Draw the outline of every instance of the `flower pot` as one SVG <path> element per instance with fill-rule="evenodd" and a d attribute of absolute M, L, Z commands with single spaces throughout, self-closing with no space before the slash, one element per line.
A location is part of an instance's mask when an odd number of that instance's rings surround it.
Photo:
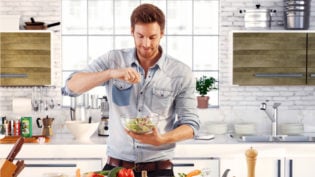
<path fill-rule="evenodd" d="M 208 104 L 210 97 L 208 96 L 197 96 L 197 108 L 208 108 Z"/>

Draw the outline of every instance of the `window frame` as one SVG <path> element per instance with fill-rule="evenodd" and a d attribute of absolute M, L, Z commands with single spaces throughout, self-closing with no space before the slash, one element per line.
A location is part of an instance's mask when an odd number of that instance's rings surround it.
<path fill-rule="evenodd" d="M 200 77 L 202 75 L 207 75 L 215 77 L 218 81 L 219 77 L 219 15 L 220 0 L 139 0 L 134 2 L 138 5 L 142 3 L 151 3 L 155 4 L 158 3 L 160 8 L 162 9 L 165 14 L 166 18 L 166 22 L 165 33 L 163 41 L 165 46 L 166 53 L 168 53 L 169 41 L 173 38 L 179 37 L 187 38 L 191 38 L 191 46 L 192 50 L 191 55 L 191 65 L 192 70 L 196 77 Z M 118 43 L 117 38 L 124 37 L 131 37 L 131 35 L 126 32 L 126 34 L 121 33 L 117 33 L 116 26 L 116 14 L 120 11 L 116 9 L 117 2 L 123 2 L 128 0 L 104 0 L 108 3 L 112 2 L 113 13 L 112 26 L 113 27 L 112 34 L 90 34 L 89 29 L 89 15 L 91 15 L 89 12 L 89 2 L 96 2 L 101 0 L 79 0 L 85 2 L 86 2 L 86 10 L 85 15 L 86 23 L 86 33 L 64 33 L 65 30 L 62 30 L 61 35 L 62 41 L 62 51 L 66 51 L 63 44 L 64 39 L 71 37 L 77 37 L 86 38 L 86 44 L 84 44 L 86 48 L 86 65 L 95 57 L 91 58 L 90 49 L 92 44 L 90 44 L 92 38 L 108 37 L 112 39 L 112 49 L 122 48 L 118 47 Z M 169 23 L 167 18 L 169 14 L 170 4 L 168 3 L 176 3 L 179 2 L 184 2 L 188 4 L 191 3 L 191 8 L 192 14 L 191 21 L 191 33 L 174 33 L 170 34 L 168 29 Z M 195 34 L 194 24 L 196 19 L 195 18 L 197 13 L 195 9 L 195 4 L 198 2 L 212 2 L 217 3 L 217 20 L 213 20 L 217 22 L 217 28 L 215 33 L 203 34 L 204 33 Z M 196 49 L 194 42 L 198 37 L 203 38 L 215 38 L 217 45 L 215 56 L 215 62 L 216 67 L 211 69 L 203 68 L 200 69 L 195 67 L 195 61 L 194 57 Z M 216 104 L 209 104 L 209 108 L 219 108 L 219 89 L 214 91 L 207 93 Z M 66 75 L 65 73 L 70 73 L 80 70 L 76 69 L 66 68 L 62 67 L 63 84 L 65 83 Z M 70 105 L 70 98 L 63 97 L 63 101 L 62 105 L 66 107 Z M 65 8 L 62 3 L 62 12 L 65 13 Z M 77 0 L 62 0 L 66 2 L 77 1 Z M 103 88 L 104 93 L 98 96 L 102 97 L 105 93 Z M 161 7 L 163 3 L 165 3 L 165 7 Z M 212 56 L 212 53 L 209 53 L 209 56 Z M 99 92 L 99 89 L 96 89 L 96 92 Z M 66 58 L 63 58 L 62 61 L 66 60 Z M 64 21 L 62 25 L 66 25 Z M 169 53 L 173 57 L 172 52 Z M 93 92 L 92 90 L 91 94 L 96 94 Z M 181 59 L 179 58 L 175 56 L 175 58 Z"/>

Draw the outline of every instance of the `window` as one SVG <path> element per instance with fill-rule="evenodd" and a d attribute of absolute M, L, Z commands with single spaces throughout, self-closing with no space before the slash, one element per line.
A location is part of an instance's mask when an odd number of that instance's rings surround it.
<path fill-rule="evenodd" d="M 168 54 L 182 61 L 191 67 L 196 76 L 209 75 L 218 78 L 218 65 L 219 17 L 219 0 L 62 0 L 62 43 L 63 79 L 67 78 L 69 74 L 84 67 L 93 59 L 112 49 L 127 48 L 134 47 L 133 39 L 130 34 L 130 16 L 133 9 L 142 3 L 152 3 L 159 7 L 166 14 L 166 22 L 165 37 L 162 39 L 161 44 Z M 218 90 L 208 93 L 211 98 L 210 106 L 218 107 Z M 90 91 L 91 94 L 98 94 L 100 97 L 104 95 L 104 88 L 97 88 Z M 64 105 L 69 105 L 69 99 L 64 97 Z"/>

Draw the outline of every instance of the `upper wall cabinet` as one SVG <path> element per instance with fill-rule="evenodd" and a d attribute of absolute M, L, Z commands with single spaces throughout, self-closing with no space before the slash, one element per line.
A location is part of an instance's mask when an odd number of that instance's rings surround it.
<path fill-rule="evenodd" d="M 311 85 L 315 85 L 315 33 L 308 33 L 308 42 L 307 59 L 307 84 Z"/>
<path fill-rule="evenodd" d="M 304 85 L 306 81 L 306 35 L 305 33 L 280 33 L 258 32 L 239 32 L 233 33 L 233 84 L 242 85 Z"/>
<path fill-rule="evenodd" d="M 0 86 L 42 86 L 51 84 L 51 32 L 0 32 Z"/>
<path fill-rule="evenodd" d="M 308 33 L 292 32 L 285 32 L 281 33 L 271 32 L 233 32 L 233 84 L 242 85 L 306 85 L 307 61 L 307 39 Z M 315 70 L 315 58 L 313 62 L 314 72 Z M 313 42 L 313 44 L 313 57 L 315 49 Z M 315 83 L 315 77 L 313 82 Z"/>

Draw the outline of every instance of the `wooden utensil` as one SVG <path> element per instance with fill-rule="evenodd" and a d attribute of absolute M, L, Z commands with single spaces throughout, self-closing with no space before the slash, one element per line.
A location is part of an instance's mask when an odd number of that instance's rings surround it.
<path fill-rule="evenodd" d="M 24 160 L 18 160 L 16 164 L 16 169 L 13 175 L 13 177 L 17 177 L 18 175 L 24 168 L 25 167 Z"/>
<path fill-rule="evenodd" d="M 24 162 L 18 161 L 16 165 L 12 163 L 14 162 L 13 161 L 20 150 L 24 142 L 24 138 L 22 137 L 20 137 L 16 142 L 10 152 L 6 159 L 1 159 L 0 162 L 0 176 L 3 177 L 11 177 L 15 175 L 13 174 L 19 174 L 24 167 Z"/>

